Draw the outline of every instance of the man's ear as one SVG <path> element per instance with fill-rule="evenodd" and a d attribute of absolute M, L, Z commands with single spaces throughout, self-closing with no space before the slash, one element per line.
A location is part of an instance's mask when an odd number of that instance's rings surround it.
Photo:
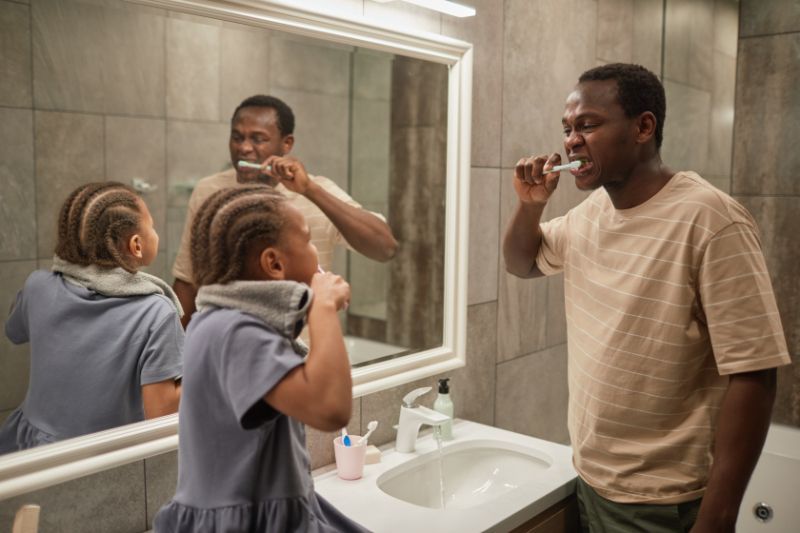
<path fill-rule="evenodd" d="M 291 151 L 293 147 L 295 140 L 293 134 L 288 134 L 281 139 L 281 147 L 283 152 L 282 155 L 288 155 Z"/>
<path fill-rule="evenodd" d="M 645 144 L 651 139 L 655 137 L 657 122 L 655 115 L 651 111 L 646 111 L 639 116 L 636 124 L 637 130 L 636 142 L 639 144 Z"/>
<path fill-rule="evenodd" d="M 263 250 L 259 256 L 259 267 L 271 280 L 281 280 L 285 279 L 286 271 L 285 259 L 282 253 L 274 247 L 268 247 Z"/>
<path fill-rule="evenodd" d="M 133 234 L 129 239 L 127 245 L 127 251 L 134 257 L 138 259 L 143 259 L 143 245 L 141 237 L 139 234 Z"/>

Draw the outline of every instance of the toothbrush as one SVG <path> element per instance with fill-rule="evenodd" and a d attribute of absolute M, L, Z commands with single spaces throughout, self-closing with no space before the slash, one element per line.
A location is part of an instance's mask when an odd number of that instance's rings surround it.
<path fill-rule="evenodd" d="M 237 161 L 237 166 L 241 168 L 246 168 L 257 169 L 261 170 L 262 168 L 260 164 L 248 161 L 242 160 Z M 271 165 L 267 165 L 266 170 L 267 172 L 271 171 Z"/>
<path fill-rule="evenodd" d="M 357 442 L 357 446 L 358 445 L 366 444 L 368 438 L 375 429 L 377 428 L 378 422 L 377 420 L 373 420 L 368 423 L 368 429 L 367 433 L 360 438 Z"/>
<path fill-rule="evenodd" d="M 342 442 L 346 448 L 351 446 L 351 440 L 347 432 L 347 428 L 342 428 L 341 432 L 342 434 Z"/>
<path fill-rule="evenodd" d="M 549 169 L 543 169 L 542 172 L 544 174 L 555 172 L 559 172 L 563 170 L 577 169 L 583 164 L 583 160 L 576 160 L 569 163 L 555 166 Z"/>

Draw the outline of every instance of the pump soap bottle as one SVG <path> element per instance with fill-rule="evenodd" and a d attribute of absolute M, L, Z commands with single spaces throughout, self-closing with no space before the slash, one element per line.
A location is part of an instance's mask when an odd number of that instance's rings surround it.
<path fill-rule="evenodd" d="M 433 406 L 434 410 L 446 415 L 452 419 L 441 426 L 441 435 L 444 440 L 453 440 L 452 427 L 452 421 L 454 414 L 454 406 L 449 393 L 449 378 L 442 378 L 444 379 L 439 379 L 438 394 Z"/>

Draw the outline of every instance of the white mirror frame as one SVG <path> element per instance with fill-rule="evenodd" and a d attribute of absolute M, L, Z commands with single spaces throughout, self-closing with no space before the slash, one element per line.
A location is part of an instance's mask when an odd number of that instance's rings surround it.
<path fill-rule="evenodd" d="M 398 54 L 443 64 L 449 67 L 447 143 L 446 204 L 444 275 L 443 344 L 438 347 L 353 370 L 353 396 L 357 397 L 401 385 L 464 366 L 466 342 L 468 231 L 471 119 L 472 44 L 430 33 L 401 31 L 363 19 L 344 19 L 336 15 L 270 0 L 234 0 L 222 1 L 200 0 L 126 0 L 134 3 L 302 35 L 314 38 Z M 161 418 L 128 425 L 57 443 L 0 457 L 0 500 L 33 491 L 177 449 L 178 441 L 178 415 L 170 415 Z"/>

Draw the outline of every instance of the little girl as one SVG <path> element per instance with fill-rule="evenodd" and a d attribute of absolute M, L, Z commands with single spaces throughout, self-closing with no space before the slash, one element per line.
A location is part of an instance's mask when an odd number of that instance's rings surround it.
<path fill-rule="evenodd" d="M 175 498 L 160 510 L 154 521 L 155 532 L 321 532 L 364 531 L 314 492 L 303 423 L 328 432 L 346 426 L 351 413 L 352 397 L 350 368 L 337 315 L 350 298 L 349 285 L 332 273 L 318 273 L 318 256 L 303 215 L 269 186 L 254 186 L 220 190 L 207 199 L 197 213 L 191 232 L 191 256 L 194 281 L 199 288 L 196 304 L 200 312 L 194 315 L 187 330 L 185 375 L 180 413 L 179 478 Z M 311 350 L 296 339 L 308 320 Z"/>
<path fill-rule="evenodd" d="M 137 270 L 153 262 L 158 249 L 158 238 L 149 209 L 132 189 L 120 183 L 104 182 L 83 185 L 70 194 L 60 210 L 56 251 L 52 272 L 36 271 L 31 274 L 20 292 L 5 325 L 6 336 L 16 344 L 30 342 L 30 379 L 26 397 L 22 405 L 11 414 L 0 430 L 0 453 L 10 452 L 143 420 L 177 411 L 180 391 L 177 381 L 182 371 L 183 332 L 179 322 L 179 305 L 169 286 L 162 280 Z"/>

